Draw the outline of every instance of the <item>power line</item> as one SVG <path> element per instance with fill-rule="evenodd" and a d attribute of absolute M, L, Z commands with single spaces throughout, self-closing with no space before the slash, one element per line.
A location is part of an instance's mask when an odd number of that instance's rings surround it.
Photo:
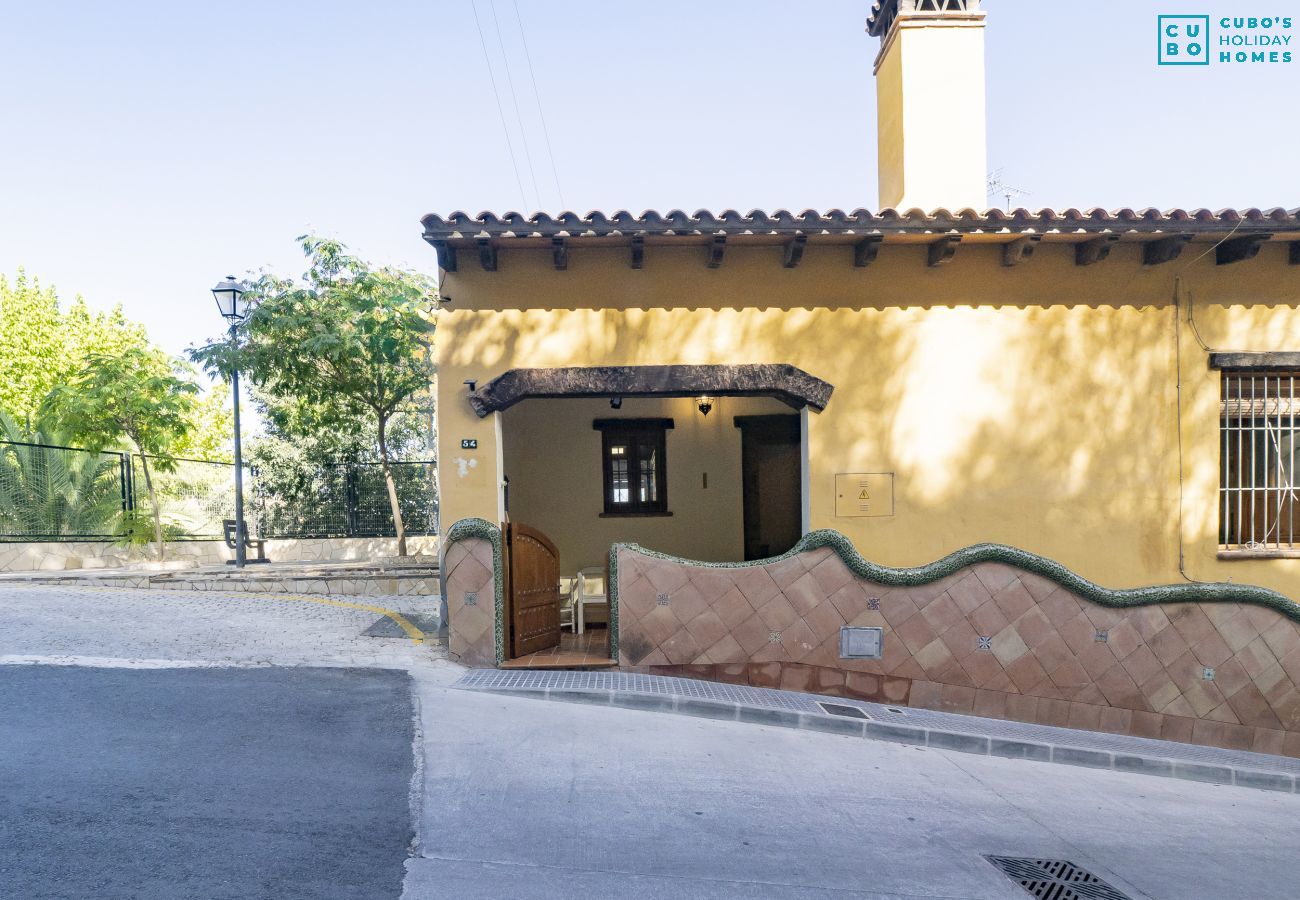
<path fill-rule="evenodd" d="M 541 204 L 536 177 L 531 158 L 531 154 L 527 137 L 527 131 L 521 114 L 515 89 L 508 55 L 505 47 L 494 0 L 488 0 L 492 12 L 500 49 L 503 57 L 503 63 L 505 70 L 523 146 L 524 152 L 537 205 L 535 208 L 539 209 Z"/>
<path fill-rule="evenodd" d="M 554 158 L 549 133 L 532 62 L 518 6 L 518 0 L 513 0 L 514 7 L 519 28 L 525 56 L 544 135 L 547 153 L 560 203 L 561 209 L 566 208 Z"/>
<path fill-rule="evenodd" d="M 528 204 L 508 127 L 501 102 L 492 63 L 480 21 L 475 0 L 470 0 L 480 40 L 488 70 L 494 98 L 505 137 L 512 165 L 523 204 L 522 209 L 525 212 Z"/>

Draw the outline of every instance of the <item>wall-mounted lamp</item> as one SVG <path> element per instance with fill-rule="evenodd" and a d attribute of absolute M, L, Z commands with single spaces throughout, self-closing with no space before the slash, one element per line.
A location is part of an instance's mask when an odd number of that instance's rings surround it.
<path fill-rule="evenodd" d="M 610 404 L 611 408 L 616 410 L 621 409 L 623 398 L 619 396 L 615 396 L 610 399 Z"/>
<path fill-rule="evenodd" d="M 476 387 L 476 380 L 472 379 L 467 379 L 462 382 L 467 386 L 467 387 L 470 392 L 475 391 Z"/>
<path fill-rule="evenodd" d="M 700 396 L 697 401 L 697 407 L 703 416 L 707 416 L 712 409 L 714 404 L 713 398 L 706 396 Z"/>

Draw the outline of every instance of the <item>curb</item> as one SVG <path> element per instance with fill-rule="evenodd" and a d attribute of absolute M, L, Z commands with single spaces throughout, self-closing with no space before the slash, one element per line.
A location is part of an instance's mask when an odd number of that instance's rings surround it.
<path fill-rule="evenodd" d="M 1234 786 L 1288 793 L 1300 793 L 1300 785 L 1294 775 L 1182 760 L 988 736 L 976 734 L 763 707 L 670 694 L 654 694 L 612 690 L 537 688 L 507 688 L 458 686 L 462 690 L 546 700 L 668 713 L 804 730 L 1001 758 L 1030 760 L 1221 785 Z"/>

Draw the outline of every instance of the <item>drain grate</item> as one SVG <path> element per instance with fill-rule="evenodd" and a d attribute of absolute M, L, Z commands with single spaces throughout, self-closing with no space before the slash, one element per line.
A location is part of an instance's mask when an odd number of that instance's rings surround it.
<path fill-rule="evenodd" d="M 863 719 L 869 719 L 869 717 L 864 711 L 859 708 L 842 704 L 839 704 L 817 701 L 817 705 L 821 707 L 828 714 L 844 717 Z"/>
<path fill-rule="evenodd" d="M 1132 900 L 1128 896 L 1120 892 L 1101 879 L 1070 861 L 1062 860 L 1022 858 L 988 855 L 984 857 L 1001 870 L 1007 877 L 1020 886 L 1031 896 L 1043 900 Z"/>

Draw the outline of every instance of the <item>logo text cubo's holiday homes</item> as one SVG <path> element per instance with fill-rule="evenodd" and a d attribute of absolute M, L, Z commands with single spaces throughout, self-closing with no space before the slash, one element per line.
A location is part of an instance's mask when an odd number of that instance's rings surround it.
<path fill-rule="evenodd" d="M 1293 61 L 1293 19 L 1288 16 L 1239 16 L 1227 15 L 1216 18 L 1206 15 L 1159 15 L 1158 20 L 1158 64 L 1176 66 L 1209 66 L 1212 61 L 1224 64 L 1287 64 Z"/>

